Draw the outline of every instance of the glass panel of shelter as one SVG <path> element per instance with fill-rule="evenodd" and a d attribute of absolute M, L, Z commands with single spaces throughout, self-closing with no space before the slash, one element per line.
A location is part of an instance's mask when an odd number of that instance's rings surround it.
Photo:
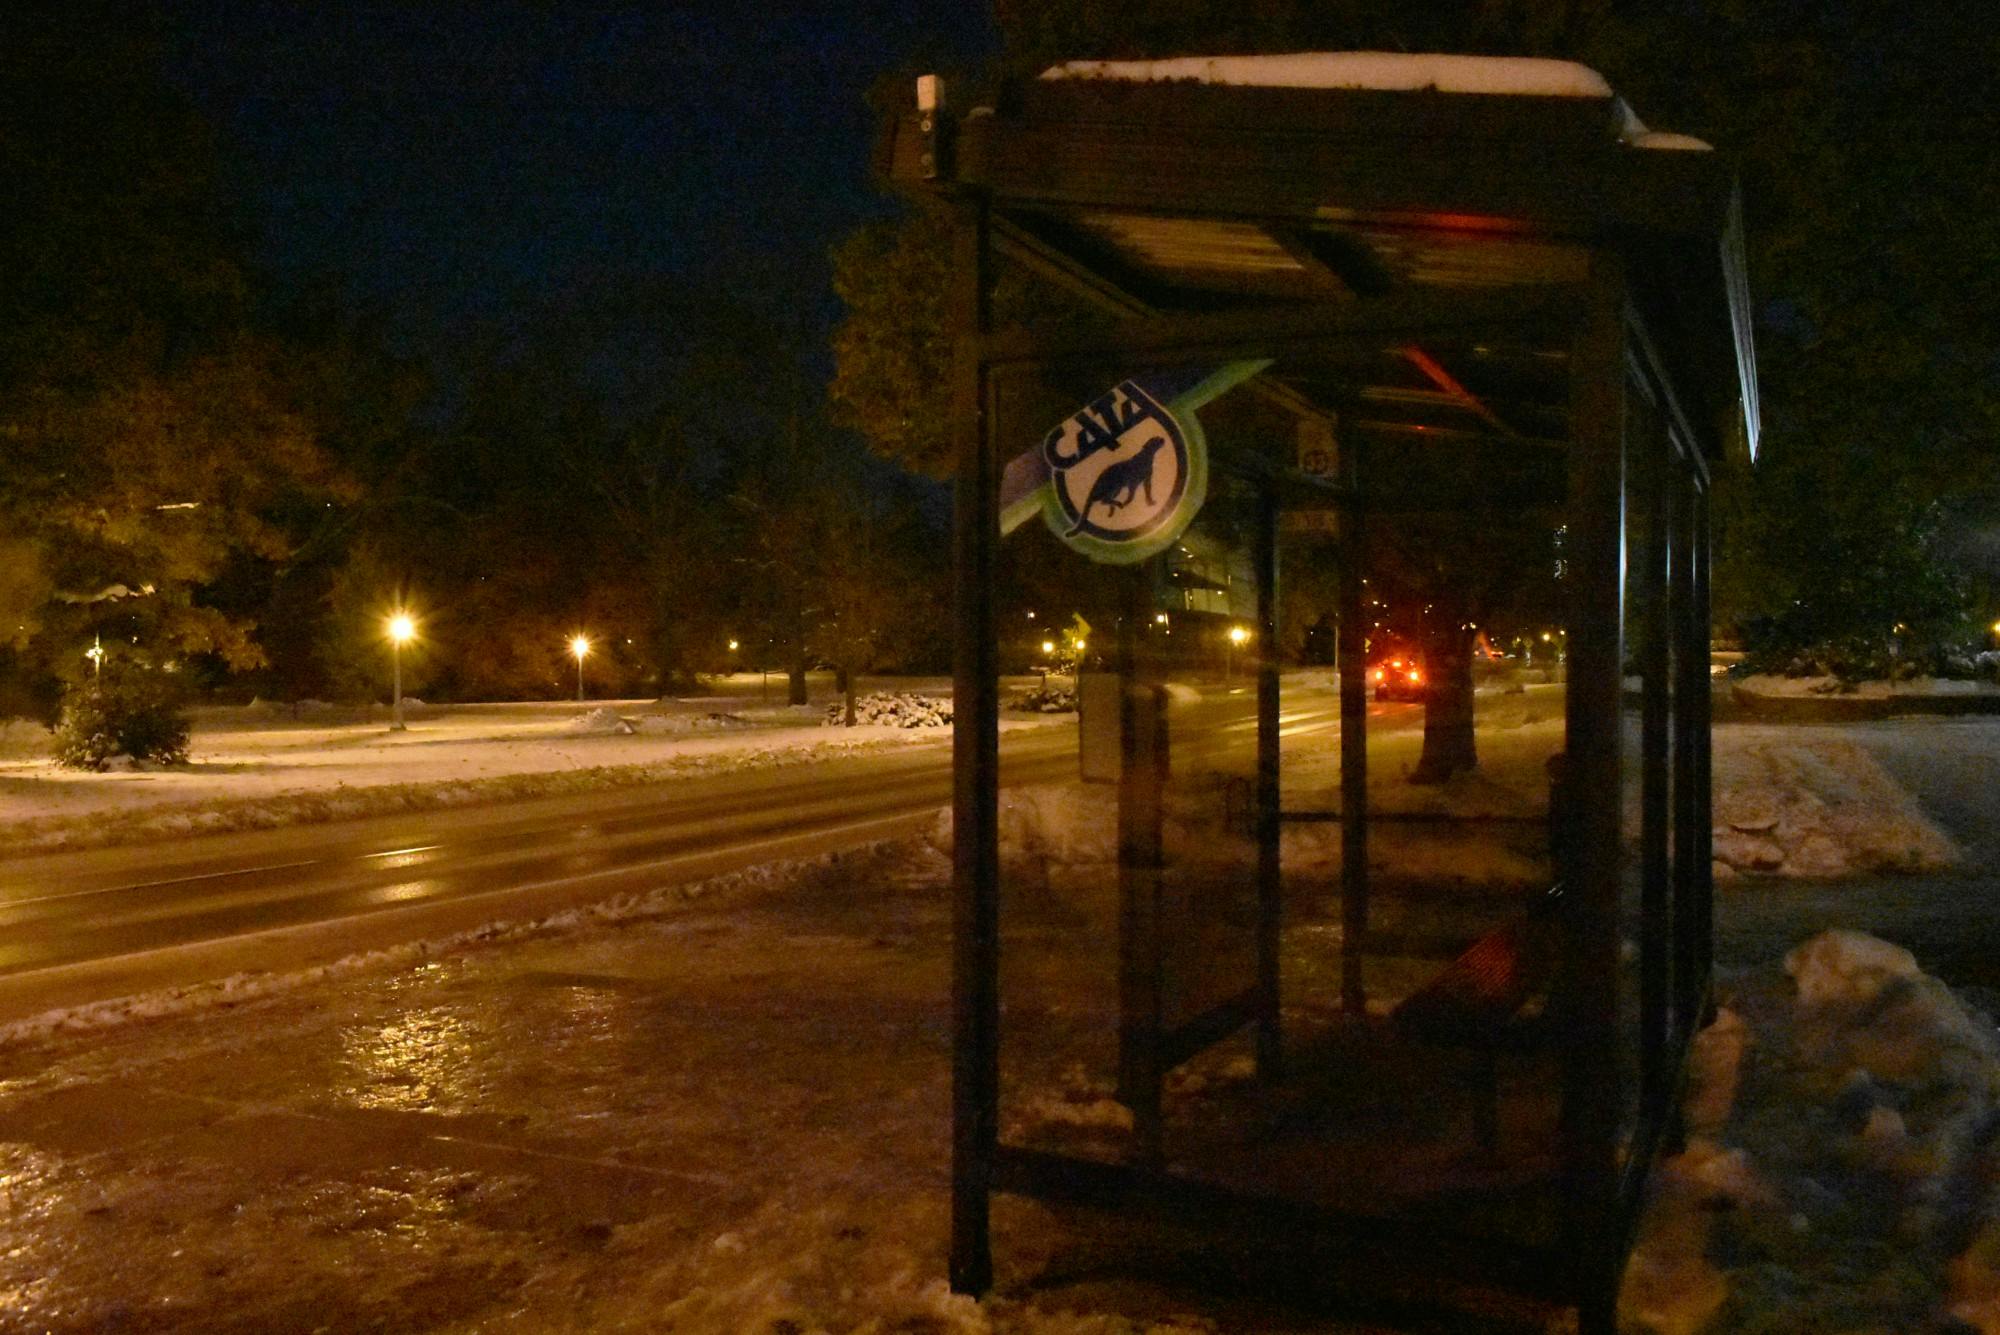
<path fill-rule="evenodd" d="M 1635 374 L 1627 388 L 1627 499 L 1626 655 L 1620 720 L 1625 735 L 1622 822 L 1624 833 L 1620 1000 L 1629 1129 L 1664 1120 L 1673 1099 L 1679 1049 L 1700 1023 L 1706 979 L 1695 976 L 1696 934 L 1706 909 L 1697 892 L 1707 867 L 1697 864 L 1691 801 L 1707 718 L 1697 694 L 1707 691 L 1706 627 L 1698 624 L 1694 606 L 1694 508 L 1699 473 L 1693 453 L 1671 426 L 1664 396 L 1645 376 Z"/>
<path fill-rule="evenodd" d="M 1000 1136 L 1002 1145 L 1107 1163 L 1168 1166 L 1183 1175 L 1364 1213 L 1411 1213 L 1540 1241 L 1549 1238 L 1558 1117 L 1553 1024 L 1552 786 L 1561 769 L 1565 666 L 1559 504 L 1527 512 L 1427 511 L 1414 493 L 1359 517 L 1279 526 L 1276 480 L 1297 470 L 1299 423 L 1237 388 L 1196 409 L 1207 454 L 1206 502 L 1188 529 L 1134 560 L 1112 548 L 1122 523 L 1174 488 L 1174 469 L 1115 465 L 1142 456 L 1158 434 L 1145 418 L 1191 384 L 1190 367 L 1015 364 L 990 373 L 988 408 L 1000 466 L 1004 537 L 996 591 L 1005 720 L 1028 724 L 1030 696 L 1075 692 L 1077 761 L 1002 765 Z M 1259 596 L 1258 544 L 1272 534 L 1283 581 L 1320 589 L 1320 599 L 1279 600 L 1297 617 L 1338 620 L 1329 566 L 1349 560 L 1365 575 L 1368 921 L 1358 940 L 1344 931 L 1343 825 L 1363 818 L 1342 808 L 1337 669 L 1322 662 L 1284 673 L 1278 732 L 1260 749 L 1258 676 L 1275 648 Z M 1428 671 L 1423 645 L 1443 642 L 1466 652 L 1479 768 L 1432 784 L 1411 783 L 1424 759 L 1424 693 L 1389 679 L 1390 657 Z M 1269 1010 L 1261 874 L 1282 853 L 1281 1025 Z M 1416 576 L 1472 581 L 1497 554 L 1523 563 L 1473 617 Z M 1054 498 L 1062 450 L 1101 456 L 1093 477 Z M 1126 442 L 1050 440 L 1093 403 L 1101 426 Z M 1293 384 L 1328 372 L 1278 361 L 1253 373 Z M 1342 451 L 1373 450 L 1392 474 L 1399 442 L 1355 438 Z M 1359 961 L 1363 1005 L 1343 993 L 1343 962 Z M 1306 639 L 1278 626 L 1280 644 Z"/>
<path fill-rule="evenodd" d="M 1220 1026 L 1240 1030 L 1257 992 L 1257 851 L 1254 826 L 1256 598 L 1247 545 L 1227 533 L 1242 503 L 1234 488 L 1218 485 L 1203 509 L 1209 524 L 1135 557 L 1114 547 L 1125 515 L 1207 478 L 1179 477 L 1173 464 L 1079 484 L 1068 511 L 1062 511 L 1040 451 L 1050 431 L 1125 382 L 1171 397 L 1147 371 L 1106 375 L 1086 371 L 995 375 L 992 389 L 995 435 L 1002 445 L 1004 518 L 999 605 L 1003 667 L 1075 698 L 1078 753 L 1065 775 L 1003 766 L 1001 922 L 1001 1136 L 1003 1143 L 1125 1163 L 1158 1160 L 1163 1152 L 1163 1107 L 1188 1079 L 1176 1059 Z M 1141 409 L 1123 399 L 1102 406 L 1114 429 L 1142 430 Z M 1026 704 L 1025 692 L 1009 689 L 1002 703 Z M 1130 456 L 1150 462 L 1145 437 Z"/>

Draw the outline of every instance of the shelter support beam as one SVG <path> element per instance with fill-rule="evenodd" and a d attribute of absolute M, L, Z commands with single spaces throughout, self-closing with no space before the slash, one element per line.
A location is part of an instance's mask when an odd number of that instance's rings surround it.
<path fill-rule="evenodd" d="M 1366 637 L 1363 576 L 1365 568 L 1366 520 L 1359 504 L 1342 509 L 1339 553 L 1337 651 L 1340 691 L 1342 867 L 1341 894 L 1342 906 L 1341 991 L 1343 1012 L 1357 1019 L 1365 1013 L 1366 999 L 1362 968 L 1369 912 L 1367 818 Z M 1352 438 L 1342 443 L 1340 468 L 1350 495 L 1360 499 L 1364 443 Z"/>
<path fill-rule="evenodd" d="M 1564 1032 L 1561 1128 L 1564 1252 L 1574 1259 L 1582 1335 L 1610 1335 L 1615 1325 L 1615 1296 L 1621 1253 L 1617 1201 L 1619 1144 L 1626 1101 L 1618 1055 L 1619 899 L 1622 877 L 1622 751 L 1620 712 L 1625 641 L 1623 612 L 1626 541 L 1624 287 L 1622 265 L 1601 251 L 1593 259 L 1591 292 L 1571 350 L 1572 432 L 1568 525 L 1568 661 L 1566 701 L 1567 792 L 1591 795 L 1563 815 L 1567 846 L 1558 850 L 1567 889 L 1557 1003 Z"/>
<path fill-rule="evenodd" d="M 1707 988 L 1713 957 L 1713 905 L 1712 842 L 1713 838 L 1712 747 L 1712 698 L 1706 677 L 1708 632 L 1711 625 L 1711 564 L 1710 491 L 1701 485 L 1691 492 L 1693 577 L 1690 614 L 1704 650 L 1701 666 L 1703 686 L 1690 700 L 1690 719 L 1696 759 L 1693 783 L 1693 813 L 1689 828 L 1693 847 L 1690 862 L 1696 905 L 1693 913 L 1697 934 L 1693 952 L 1703 968 L 1702 986 Z"/>
<path fill-rule="evenodd" d="M 1257 950 L 1259 1009 L 1256 1048 L 1259 1076 L 1270 1080 L 1278 1074 L 1281 1061 L 1280 1007 L 1281 1003 L 1280 948 L 1283 908 L 1280 857 L 1281 811 L 1279 733 L 1280 693 L 1278 642 L 1278 507 L 1275 492 L 1266 486 L 1259 491 L 1254 554 L 1258 648 L 1256 796 L 1256 834 L 1258 850 L 1258 911 Z"/>
<path fill-rule="evenodd" d="M 1675 1022 L 1689 1031 L 1701 1023 L 1705 1007 L 1706 967 L 1703 953 L 1705 894 L 1710 875 L 1706 845 L 1701 836 L 1707 828 L 1698 786 L 1703 747 L 1707 737 L 1709 681 L 1706 625 L 1696 617 L 1695 597 L 1701 562 L 1695 546 L 1696 510 L 1699 499 L 1699 480 L 1692 463 L 1676 457 L 1670 504 L 1673 551 L 1667 599 L 1676 647 L 1673 758 L 1674 961 L 1673 966 Z"/>
<path fill-rule="evenodd" d="M 1124 568 L 1118 575 L 1120 607 L 1116 637 L 1116 669 L 1119 682 L 1121 757 L 1118 788 L 1118 872 L 1120 915 L 1120 1005 L 1118 1098 L 1132 1110 L 1137 1153 L 1145 1162 L 1158 1162 L 1163 1154 L 1162 1081 L 1171 1064 L 1167 1052 L 1165 958 L 1167 947 L 1162 928 L 1163 794 L 1168 758 L 1167 722 L 1163 702 L 1140 665 L 1139 633 L 1149 602 L 1150 566 Z"/>
<path fill-rule="evenodd" d="M 1393 342 L 1449 337 L 1454 331 L 1557 328 L 1572 316 L 1582 294 L 1575 284 L 1515 285 L 1497 293 L 1410 290 L 1360 303 L 1178 314 L 1122 321 L 1092 333 L 1012 327 L 993 333 L 984 350 L 988 366 L 1064 361 L 1081 364 L 1149 358 L 1185 362 L 1226 361 L 1252 348 L 1269 357 L 1295 357 L 1350 348 L 1357 337 Z"/>
<path fill-rule="evenodd" d="M 1636 653 L 1641 676 L 1640 993 L 1641 1100 L 1648 1109 L 1670 1097 L 1674 1072 L 1668 1068 L 1671 1000 L 1673 869 L 1671 860 L 1670 727 L 1674 704 L 1671 674 L 1673 625 L 1668 600 L 1670 569 L 1675 553 L 1670 527 L 1669 486 L 1676 473 L 1663 415 L 1653 410 L 1632 412 L 1630 421 L 1637 437 L 1632 443 L 1634 601 L 1638 616 Z"/>
<path fill-rule="evenodd" d="M 998 1126 L 998 893 L 998 663 L 992 577 L 999 539 L 998 476 L 986 405 L 984 369 L 978 359 L 979 336 L 989 327 L 988 208 L 983 198 L 959 200 L 951 299 L 954 327 L 963 332 L 953 373 L 952 429 L 957 455 L 954 544 L 956 601 L 954 762 L 953 943 L 953 1187 L 949 1279 L 954 1292 L 982 1294 L 992 1286 L 990 1203 Z"/>

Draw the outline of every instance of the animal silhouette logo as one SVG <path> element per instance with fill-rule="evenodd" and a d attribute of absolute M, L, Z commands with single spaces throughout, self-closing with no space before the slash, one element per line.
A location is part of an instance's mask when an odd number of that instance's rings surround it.
<path fill-rule="evenodd" d="M 1094 508 L 1101 506 L 1105 514 L 1114 515 L 1131 503 L 1142 490 L 1148 507 L 1155 503 L 1153 484 L 1153 460 L 1156 453 L 1169 443 L 1164 435 L 1155 435 L 1140 447 L 1138 452 L 1108 465 L 1099 472 L 1067 536 L 1081 532 Z"/>
<path fill-rule="evenodd" d="M 1048 520 L 1065 541 L 1089 540 L 1088 551 L 1102 559 L 1118 559 L 1095 544 L 1136 551 L 1174 523 L 1193 474 L 1188 436 L 1177 419 L 1140 385 L 1128 379 L 1065 420 L 1045 436 L 1042 451 L 1057 508 Z"/>

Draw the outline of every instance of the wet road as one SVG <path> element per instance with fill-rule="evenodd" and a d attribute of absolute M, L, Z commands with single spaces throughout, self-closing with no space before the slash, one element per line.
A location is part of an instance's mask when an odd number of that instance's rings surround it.
<path fill-rule="evenodd" d="M 374 948 L 395 939 L 391 921 L 409 919 L 409 935 L 477 925 L 479 914 L 536 912 L 729 872 L 779 859 L 810 856 L 911 831 L 950 800 L 950 748 L 944 743 L 675 782 L 649 788 L 325 825 L 43 856 L 0 863 L 0 977 L 317 924 L 382 919 L 364 945 Z M 1076 773 L 1075 730 L 1058 726 L 1008 735 L 1003 742 L 1003 780 L 1010 784 L 1062 780 Z M 1176 735 L 1233 748 L 1254 740 L 1254 695 L 1244 688 L 1176 708 Z M 1337 707 L 1329 691 L 1286 705 L 1280 724 L 1287 737 L 1337 730 Z M 1374 706 L 1377 719 L 1395 729 L 1420 716 L 1415 705 Z M 455 918 L 414 912 L 450 905 L 464 908 Z"/>
<path fill-rule="evenodd" d="M 387 819 L 41 857 L 0 864 L 0 976 L 256 931 L 527 891 L 561 890 L 606 895 L 870 841 L 937 810 L 949 801 L 949 746 L 936 745 L 613 793 Z M 1074 735 L 1057 728 L 1024 736 L 1007 749 L 1009 779 L 1024 783 L 1074 772 Z"/>

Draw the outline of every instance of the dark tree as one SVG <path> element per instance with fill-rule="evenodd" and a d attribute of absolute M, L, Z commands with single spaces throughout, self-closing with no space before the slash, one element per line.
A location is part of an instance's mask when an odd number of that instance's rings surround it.
<path fill-rule="evenodd" d="M 11 14 L 0 40 L 0 179 L 7 180 L 9 204 L 0 214 L 0 493 L 6 576 L 0 579 L 0 639 L 10 650 L 15 687 L 80 673 L 83 649 L 100 636 L 114 655 L 160 666 L 207 654 L 236 669 L 263 662 L 250 616 L 211 605 L 207 588 L 235 560 L 283 561 L 294 542 L 280 517 L 311 493 L 337 494 L 340 484 L 288 392 L 276 347 L 252 328 L 249 294 L 222 206 L 206 129 L 188 107 L 157 80 L 152 52 L 126 31 L 34 10 Z"/>
<path fill-rule="evenodd" d="M 1770 664 L 1804 663 L 1855 675 L 1879 674 L 1910 653 L 1929 653 L 1965 638 L 1966 593 L 1949 553 L 1964 550 L 1963 521 L 2000 499 L 2000 380 L 1994 373 L 2000 304 L 2000 184 L 1988 162 L 2000 119 L 1991 88 L 2000 68 L 2000 36 L 1956 5 L 1886 7 L 1845 0 L 1813 5 L 1702 3 L 1621 12 L 1602 27 L 1596 56 L 1620 88 L 1657 120 L 1724 144 L 1741 161 L 1765 415 L 1764 447 L 1754 469 L 1738 453 L 1718 482 L 1717 615 L 1724 627 L 1743 629 Z"/>

